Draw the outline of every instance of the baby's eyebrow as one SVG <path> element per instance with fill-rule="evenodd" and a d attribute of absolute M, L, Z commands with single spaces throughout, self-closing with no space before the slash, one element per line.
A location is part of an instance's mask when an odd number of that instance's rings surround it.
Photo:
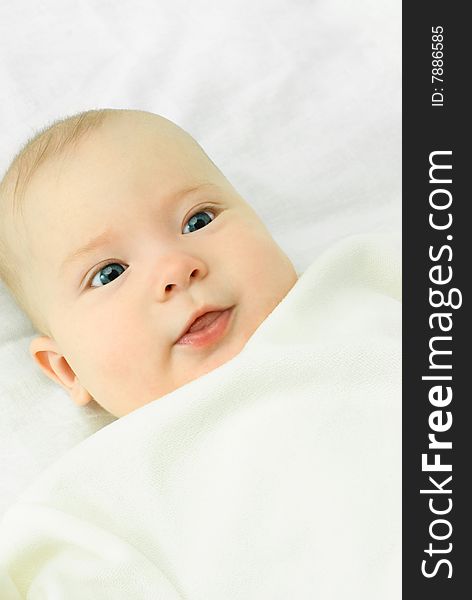
<path fill-rule="evenodd" d="M 68 267 L 77 262 L 85 256 L 91 253 L 101 247 L 111 242 L 115 236 L 113 230 L 105 230 L 105 231 L 90 239 L 86 244 L 67 255 L 60 267 L 60 271 L 63 272 Z M 218 187 L 208 183 L 204 183 L 181 190 L 175 194 L 173 200 L 178 201 L 184 197 L 201 189 L 207 187 Z"/>
<path fill-rule="evenodd" d="M 91 239 L 83 246 L 74 251 L 67 256 L 62 263 L 60 269 L 62 271 L 87 255 L 113 240 L 114 235 L 112 231 L 107 230 Z"/>

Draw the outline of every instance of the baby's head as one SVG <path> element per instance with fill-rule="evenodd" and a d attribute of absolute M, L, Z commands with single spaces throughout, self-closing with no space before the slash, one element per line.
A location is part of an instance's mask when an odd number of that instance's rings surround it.
<path fill-rule="evenodd" d="M 30 352 L 45 373 L 66 389 L 77 404 L 84 405 L 93 399 L 116 417 L 124 415 L 214 369 L 239 353 L 256 329 L 298 280 L 293 266 L 256 215 L 190 135 L 165 118 L 144 111 L 108 110 L 83 113 L 58 122 L 42 132 L 15 158 L 1 185 L 0 212 L 1 232 L 0 261 L 2 277 L 41 335 L 31 341 Z M 203 312 L 207 315 L 191 326 Z"/>

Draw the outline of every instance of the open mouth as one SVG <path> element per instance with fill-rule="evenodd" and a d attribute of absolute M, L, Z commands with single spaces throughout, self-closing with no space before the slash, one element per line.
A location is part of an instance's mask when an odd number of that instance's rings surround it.
<path fill-rule="evenodd" d="M 232 315 L 234 306 L 229 308 L 221 310 L 211 310 L 204 313 L 193 319 L 190 325 L 182 336 L 176 342 L 176 344 L 183 345 L 189 345 L 197 347 L 201 347 L 209 345 L 221 339 L 228 329 L 228 325 Z"/>

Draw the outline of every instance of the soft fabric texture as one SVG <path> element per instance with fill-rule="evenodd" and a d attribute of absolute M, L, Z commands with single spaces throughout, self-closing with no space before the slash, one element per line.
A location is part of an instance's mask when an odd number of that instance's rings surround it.
<path fill-rule="evenodd" d="M 401 341 L 400 256 L 394 240 L 373 235 L 349 237 L 328 250 L 306 270 L 288 294 L 256 331 L 240 354 L 217 369 L 105 427 L 67 453 L 37 481 L 7 513 L 0 531 L 0 561 L 4 599 L 93 600 L 166 599 L 219 600 L 356 599 L 360 600 L 397 599 L 401 596 L 400 552 L 401 544 Z"/>
<path fill-rule="evenodd" d="M 47 0 L 23 2 L 4 0 L 0 1 L 0 170 L 4 171 L 22 143 L 48 122 L 83 110 L 102 107 L 142 109 L 160 113 L 191 133 L 246 200 L 251 204 L 301 273 L 324 250 L 337 240 L 354 233 L 401 229 L 401 3 L 397 0 L 259 0 L 157 0 Z M 37 474 L 76 444 L 114 420 L 96 405 L 77 408 L 65 392 L 41 373 L 28 354 L 28 345 L 35 332 L 0 284 L 0 516 Z"/>

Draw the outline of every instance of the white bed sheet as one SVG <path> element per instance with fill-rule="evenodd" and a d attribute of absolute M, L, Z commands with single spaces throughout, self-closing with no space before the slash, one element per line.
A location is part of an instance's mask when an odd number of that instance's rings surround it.
<path fill-rule="evenodd" d="M 162 114 L 190 132 L 243 196 L 254 206 L 301 273 L 321 250 L 347 234 L 374 231 L 401 231 L 401 3 L 397 0 L 365 0 L 355 3 L 345 0 L 202 1 L 110 0 L 44 0 L 39 2 L 4 0 L 0 6 L 0 117 L 1 121 L 0 168 L 2 174 L 23 142 L 50 121 L 83 110 L 102 107 L 143 109 Z M 96 406 L 76 408 L 63 391 L 43 376 L 27 354 L 33 331 L 0 282 L 0 515 L 40 471 L 71 447 L 114 419 Z"/>

